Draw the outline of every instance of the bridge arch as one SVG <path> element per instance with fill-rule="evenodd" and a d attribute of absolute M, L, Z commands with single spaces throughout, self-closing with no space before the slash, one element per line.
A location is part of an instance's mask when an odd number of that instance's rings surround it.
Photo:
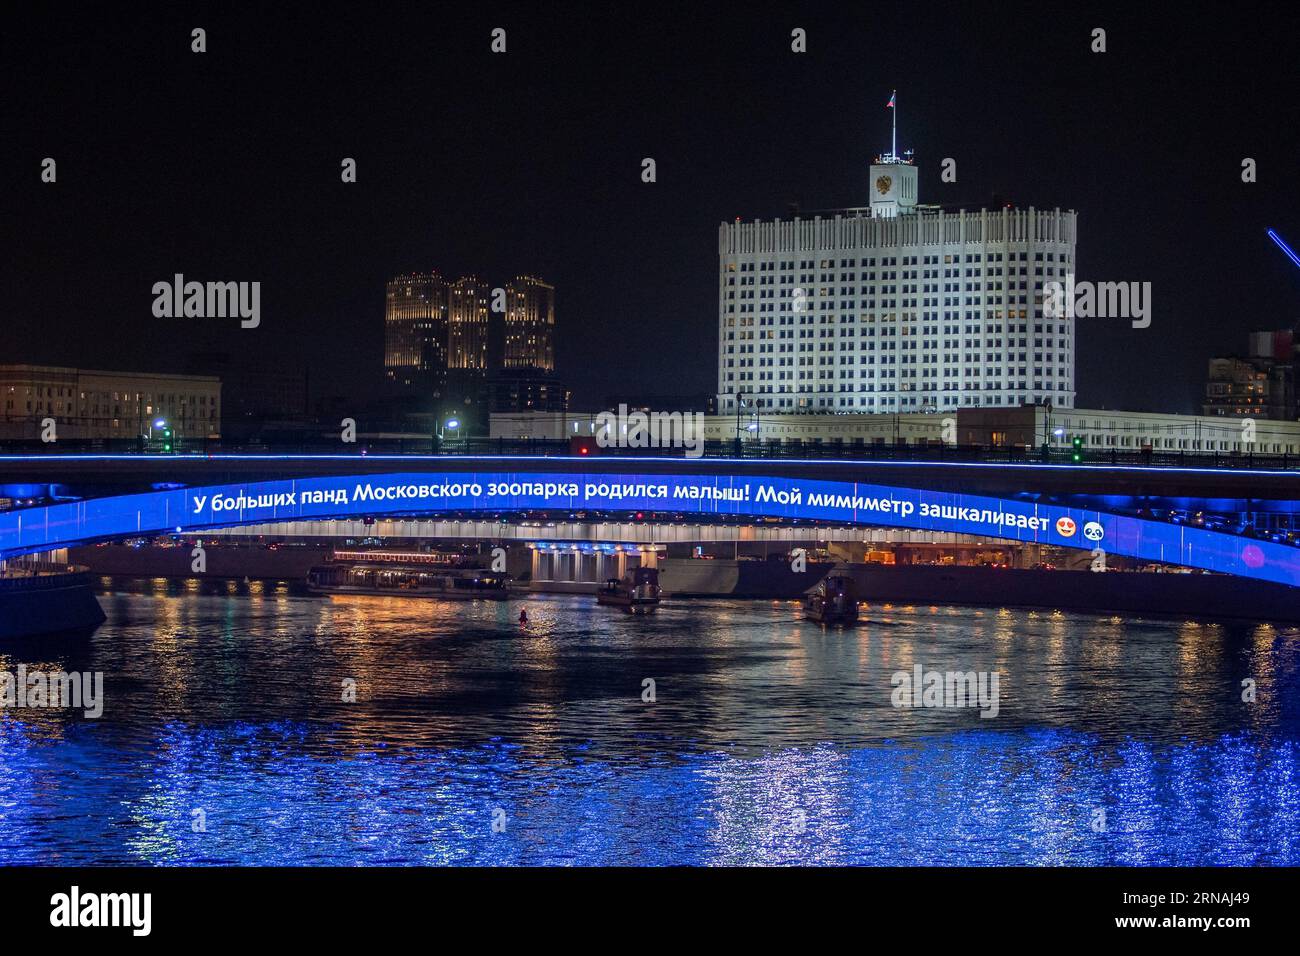
<path fill-rule="evenodd" d="M 242 525 L 372 516 L 539 511 L 664 512 L 701 517 L 768 518 L 952 532 L 1095 551 L 1300 586 L 1300 548 L 1225 533 L 1075 507 L 891 485 L 755 475 L 643 474 L 568 472 L 407 472 L 241 482 L 83 500 L 0 513 L 0 560 L 24 554 L 137 535 L 199 532 Z"/>

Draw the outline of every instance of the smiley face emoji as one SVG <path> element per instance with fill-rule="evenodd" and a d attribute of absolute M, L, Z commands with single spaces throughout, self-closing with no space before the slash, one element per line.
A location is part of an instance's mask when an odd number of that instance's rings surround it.
<path fill-rule="evenodd" d="M 1071 537 L 1075 535 L 1077 528 L 1076 522 L 1071 518 L 1067 516 L 1062 516 L 1056 523 L 1056 527 L 1057 533 L 1063 537 Z"/>

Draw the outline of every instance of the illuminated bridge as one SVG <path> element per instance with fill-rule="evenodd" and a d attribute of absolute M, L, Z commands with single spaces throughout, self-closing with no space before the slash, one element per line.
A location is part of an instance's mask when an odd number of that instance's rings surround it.
<path fill-rule="evenodd" d="M 0 560 L 94 541 L 306 522 L 404 518 L 514 522 L 542 516 L 700 525 L 761 522 L 791 527 L 907 529 L 1073 548 L 1190 567 L 1294 586 L 1300 585 L 1300 550 L 1291 543 L 1300 479 L 1296 472 L 1127 466 L 828 460 L 548 456 L 234 455 L 205 457 L 35 455 L 0 458 L 0 493 L 20 505 L 0 513 Z"/>

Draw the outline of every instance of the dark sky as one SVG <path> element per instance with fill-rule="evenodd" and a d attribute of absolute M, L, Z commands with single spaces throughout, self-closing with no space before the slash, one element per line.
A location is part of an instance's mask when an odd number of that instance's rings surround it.
<path fill-rule="evenodd" d="M 1271 225 L 1300 249 L 1296 28 L 1243 5 L 1169 8 L 1150 20 L 1122 8 L 992 4 L 626 4 L 605 12 L 595 5 L 412 4 L 378 14 L 362 3 L 232 12 L 221 6 L 72 5 L 10 15 L 0 41 L 1 280 L 0 361 L 178 371 L 187 353 L 206 347 L 304 358 L 321 393 L 369 397 L 381 382 L 383 280 L 398 271 L 435 268 L 452 277 L 473 270 L 499 283 L 519 272 L 536 272 L 556 284 L 560 370 L 586 408 L 613 391 L 695 393 L 715 388 L 718 222 L 866 203 L 869 158 L 889 145 L 888 92 L 899 88 L 900 146 L 915 149 L 923 201 L 979 208 L 1002 196 L 1018 204 L 1079 210 L 1078 278 L 1153 282 L 1154 324 L 1141 332 L 1118 320 L 1079 320 L 1078 404 L 1192 411 L 1209 355 L 1242 350 L 1249 329 L 1293 326 L 1300 317 L 1300 273 L 1264 235 Z M 153 318 L 151 285 L 178 271 L 193 279 L 262 281 L 262 328 L 246 332 L 235 321 Z M 1258 160 L 1259 183 L 1242 184 L 1239 165 L 1244 156 Z M 58 184 L 38 181 L 43 156 L 57 158 Z M 357 158 L 359 183 L 340 183 L 341 158 Z M 507 28 L 508 53 L 489 53 L 489 31 Z M 1108 29 L 1108 53 L 1089 52 L 1092 27 Z M 207 29 L 208 53 L 190 53 L 190 29 Z M 939 182 L 942 158 L 957 159 L 958 183 Z M 794 26 L 808 30 L 808 53 L 789 51 Z M 640 182 L 640 161 L 656 158 L 658 183 Z"/>

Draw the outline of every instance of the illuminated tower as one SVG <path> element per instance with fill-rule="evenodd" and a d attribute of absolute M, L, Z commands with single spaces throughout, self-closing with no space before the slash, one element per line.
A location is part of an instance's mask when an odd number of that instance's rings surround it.
<path fill-rule="evenodd" d="M 452 283 L 449 290 L 447 367 L 451 370 L 486 372 L 488 363 L 489 310 L 488 305 L 491 288 L 485 281 L 475 276 L 465 276 Z"/>
<path fill-rule="evenodd" d="M 554 288 L 539 278 L 528 276 L 519 276 L 506 286 L 507 308 L 505 319 L 504 356 L 503 366 L 507 369 L 531 368 L 553 373 L 555 366 L 554 332 L 555 328 Z"/>
<path fill-rule="evenodd" d="M 387 283 L 385 318 L 385 366 L 387 379 L 396 385 L 436 396 L 441 390 L 447 366 L 448 318 L 448 286 L 446 280 L 434 272 L 397 276 Z"/>

